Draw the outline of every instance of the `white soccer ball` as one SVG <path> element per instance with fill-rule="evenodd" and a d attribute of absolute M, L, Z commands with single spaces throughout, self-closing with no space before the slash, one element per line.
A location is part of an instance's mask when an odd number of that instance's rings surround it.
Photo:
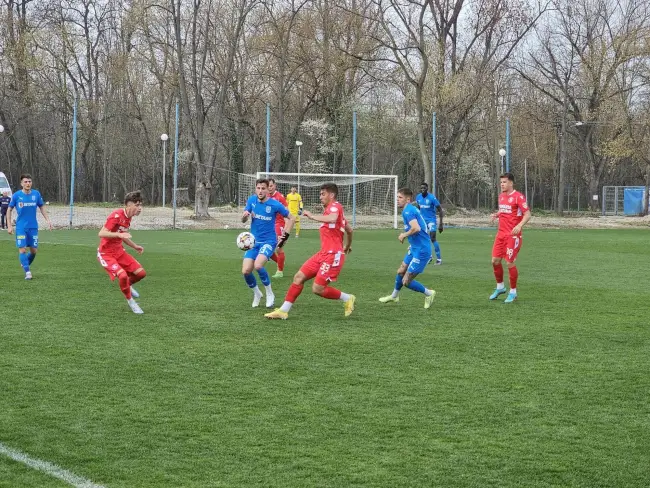
<path fill-rule="evenodd" d="M 229 225 L 224 225 L 224 229 L 228 230 L 229 229 Z"/>
<path fill-rule="evenodd" d="M 239 249 L 246 251 L 254 247 L 255 243 L 255 239 L 253 235 L 249 232 L 242 232 L 237 236 L 236 243 Z"/>

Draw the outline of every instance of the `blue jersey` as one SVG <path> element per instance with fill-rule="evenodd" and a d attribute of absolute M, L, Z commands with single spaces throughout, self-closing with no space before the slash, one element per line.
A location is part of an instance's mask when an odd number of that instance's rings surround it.
<path fill-rule="evenodd" d="M 36 190 L 32 189 L 28 194 L 21 190 L 13 194 L 9 207 L 12 208 L 16 208 L 17 213 L 16 226 L 16 230 L 27 229 L 38 229 L 37 212 L 37 207 L 41 207 L 45 204 L 40 193 Z"/>
<path fill-rule="evenodd" d="M 289 213 L 288 209 L 282 205 L 279 201 L 269 198 L 265 202 L 261 202 L 256 195 L 252 195 L 248 200 L 244 209 L 252 214 L 251 232 L 256 240 L 256 244 L 263 243 L 270 243 L 274 245 L 277 243 L 277 237 L 275 231 L 275 226 L 276 214 L 280 214 L 284 217 L 288 217 Z"/>
<path fill-rule="evenodd" d="M 419 193 L 416 197 L 416 201 L 420 209 L 420 212 L 422 216 L 427 223 L 436 221 L 436 207 L 441 205 L 440 203 L 433 194 L 427 193 L 426 197 Z"/>
<path fill-rule="evenodd" d="M 0 207 L 3 207 L 1 208 L 6 209 L 8 206 L 11 200 L 11 197 L 7 197 L 4 196 L 0 197 Z"/>
<path fill-rule="evenodd" d="M 407 232 L 411 229 L 410 223 L 413 219 L 417 221 L 420 227 L 420 231 L 407 237 L 411 248 L 411 252 L 416 255 L 424 253 L 431 253 L 431 241 L 427 231 L 427 226 L 419 210 L 411 203 L 409 203 L 404 208 L 402 214 L 404 225 L 404 231 Z"/>

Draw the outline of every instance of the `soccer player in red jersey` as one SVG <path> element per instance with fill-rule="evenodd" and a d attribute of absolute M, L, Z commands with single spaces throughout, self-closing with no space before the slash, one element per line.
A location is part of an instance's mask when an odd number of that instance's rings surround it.
<path fill-rule="evenodd" d="M 137 314 L 144 313 L 135 300 L 139 295 L 131 285 L 141 280 L 146 276 L 146 272 L 138 261 L 125 251 L 123 243 L 132 248 L 141 255 L 143 251 L 143 247 L 134 243 L 131 239 L 132 235 L 128 232 L 132 217 L 139 215 L 142 210 L 142 198 L 139 190 L 125 194 L 124 208 L 112 211 L 98 235 L 101 238 L 97 256 L 100 263 L 108 273 L 112 281 L 117 278 L 120 288 L 133 312 Z"/>
<path fill-rule="evenodd" d="M 345 303 L 345 317 L 349 316 L 354 311 L 355 296 L 329 286 L 330 282 L 336 281 L 345 261 L 346 254 L 351 252 L 351 246 L 353 229 L 345 219 L 342 205 L 337 201 L 338 187 L 333 183 L 326 183 L 321 186 L 320 199 L 324 207 L 324 213 L 320 215 L 315 215 L 308 211 L 303 211 L 303 216 L 320 223 L 320 229 L 321 247 L 320 251 L 307 260 L 296 274 L 281 307 L 264 316 L 270 319 L 287 319 L 291 307 L 302 291 L 306 281 L 315 278 L 312 289 L 315 294 L 327 299 L 340 300 Z M 344 232 L 346 236 L 346 242 L 344 247 L 343 240 Z"/>
<path fill-rule="evenodd" d="M 500 184 L 501 192 L 499 196 L 499 211 L 492 214 L 492 220 L 499 218 L 498 229 L 492 252 L 492 265 L 497 284 L 495 291 L 490 295 L 489 299 L 494 300 L 500 295 L 506 292 L 503 280 L 504 272 L 501 262 L 505 259 L 508 267 L 510 286 L 510 290 L 504 303 L 513 303 L 517 298 L 517 292 L 516 288 L 518 276 L 518 272 L 515 262 L 522 245 L 522 227 L 531 219 L 531 213 L 524 195 L 514 189 L 514 177 L 512 173 L 505 173 L 500 176 Z"/>
<path fill-rule="evenodd" d="M 277 272 L 271 277 L 275 278 L 279 278 L 283 277 L 283 273 L 285 262 L 285 255 L 284 251 L 281 247 L 277 247 L 275 252 L 270 259 L 277 263 Z M 271 178 L 268 178 L 269 184 L 269 194 L 270 198 L 277 200 L 286 208 L 288 207 L 287 201 L 284 195 L 278 191 L 275 179 Z M 275 230 L 279 242 L 284 233 L 285 221 L 281 214 L 277 213 L 276 216 Z"/>

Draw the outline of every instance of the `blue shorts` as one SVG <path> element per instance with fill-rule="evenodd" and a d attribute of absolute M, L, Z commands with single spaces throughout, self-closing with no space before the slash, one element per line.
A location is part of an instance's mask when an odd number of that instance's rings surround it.
<path fill-rule="evenodd" d="M 268 260 L 272 256 L 275 250 L 276 243 L 264 243 L 256 242 L 255 246 L 244 253 L 244 259 L 251 259 L 255 260 L 259 254 L 264 255 Z"/>
<path fill-rule="evenodd" d="M 413 254 L 410 249 L 405 256 L 403 261 L 407 266 L 407 272 L 412 273 L 418 274 L 423 273 L 425 269 L 432 256 L 431 252 L 418 252 L 417 254 Z"/>
<path fill-rule="evenodd" d="M 27 247 L 34 248 L 38 248 L 38 228 L 22 229 L 15 228 L 16 242 L 16 248 L 23 248 Z"/>
<path fill-rule="evenodd" d="M 437 231 L 437 220 L 433 220 L 435 221 L 428 221 L 426 222 L 427 230 L 428 233 L 432 233 Z"/>

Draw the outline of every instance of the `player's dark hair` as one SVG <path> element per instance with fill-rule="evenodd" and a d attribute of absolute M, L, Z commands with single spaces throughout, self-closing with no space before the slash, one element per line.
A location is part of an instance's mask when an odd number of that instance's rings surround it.
<path fill-rule="evenodd" d="M 420 186 L 425 186 L 428 190 L 428 184 L 425 182 L 424 182 L 420 184 L 422 185 Z"/>
<path fill-rule="evenodd" d="M 275 184 L 277 184 L 275 179 L 271 177 L 272 178 L 269 178 L 267 179 L 269 183 L 272 182 Z"/>
<path fill-rule="evenodd" d="M 514 183 L 515 179 L 514 175 L 510 172 L 507 172 L 500 175 L 500 178 L 506 178 Z"/>
<path fill-rule="evenodd" d="M 20 181 L 22 181 L 24 179 L 32 179 L 32 176 L 29 174 L 25 173 L 20 175 Z"/>
<path fill-rule="evenodd" d="M 405 187 L 398 189 L 398 193 L 402 194 L 404 197 L 412 199 L 413 198 L 413 194 L 412 190 L 406 187 Z"/>
<path fill-rule="evenodd" d="M 323 183 L 319 189 L 324 190 L 330 193 L 332 193 L 336 196 L 338 196 L 338 188 L 336 184 L 334 183 Z"/>
<path fill-rule="evenodd" d="M 256 180 L 256 186 L 260 184 L 265 184 L 268 188 L 270 180 L 265 178 L 260 178 Z"/>
<path fill-rule="evenodd" d="M 124 203 L 125 205 L 129 203 L 129 202 L 138 203 L 142 203 L 142 198 L 141 191 L 137 190 L 138 191 L 133 191 L 126 194 L 124 198 Z"/>

